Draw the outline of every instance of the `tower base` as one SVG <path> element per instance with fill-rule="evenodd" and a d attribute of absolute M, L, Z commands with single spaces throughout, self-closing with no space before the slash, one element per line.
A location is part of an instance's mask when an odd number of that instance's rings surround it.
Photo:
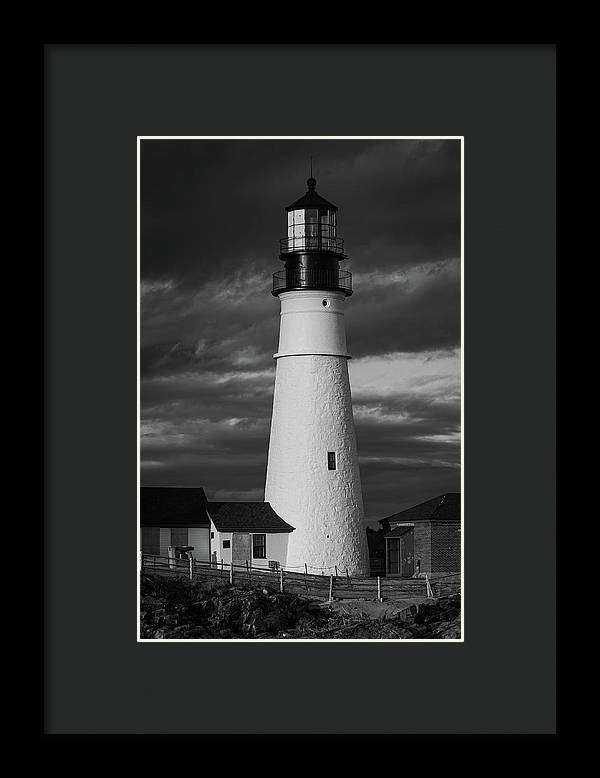
<path fill-rule="evenodd" d="M 265 494 L 265 498 L 279 516 L 296 528 L 289 538 L 287 566 L 303 569 L 306 563 L 310 573 L 334 574 L 336 566 L 340 574 L 365 575 L 369 574 L 369 559 L 355 435 L 346 355 L 296 354 L 278 358 L 277 365 Z M 335 469 L 330 469 L 334 459 Z"/>

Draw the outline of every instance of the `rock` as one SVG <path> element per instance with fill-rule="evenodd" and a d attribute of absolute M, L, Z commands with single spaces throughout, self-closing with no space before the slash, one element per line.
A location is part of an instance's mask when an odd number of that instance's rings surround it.
<path fill-rule="evenodd" d="M 262 629 L 272 634 L 275 634 L 288 628 L 289 624 L 288 618 L 286 617 L 285 613 L 279 612 L 275 612 L 267 615 L 262 621 Z"/>
<path fill-rule="evenodd" d="M 200 626 L 197 626 L 187 630 L 185 637 L 189 638 L 202 638 L 211 637 L 207 633 L 206 629 Z"/>

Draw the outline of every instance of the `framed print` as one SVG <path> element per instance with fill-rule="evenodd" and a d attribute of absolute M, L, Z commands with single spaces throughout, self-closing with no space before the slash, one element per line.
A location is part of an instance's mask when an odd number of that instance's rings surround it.
<path fill-rule="evenodd" d="M 140 467 L 138 544 L 140 641 L 464 641 L 462 598 L 463 531 L 461 405 L 463 138 L 444 137 L 178 136 L 138 138 Z M 270 252 L 269 233 L 279 227 L 287 233 Z M 295 175 L 305 189 L 298 198 L 290 184 Z M 329 185 L 344 209 L 323 197 Z"/>
<path fill-rule="evenodd" d="M 45 314 L 46 318 L 45 727 L 46 735 L 339 736 L 554 735 L 555 727 L 555 47 L 444 45 L 45 45 Z M 526 581 L 544 593 L 532 608 L 517 608 Z"/>

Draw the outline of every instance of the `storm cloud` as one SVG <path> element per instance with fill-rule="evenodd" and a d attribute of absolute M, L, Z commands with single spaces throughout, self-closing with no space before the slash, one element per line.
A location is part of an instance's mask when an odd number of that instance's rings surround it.
<path fill-rule="evenodd" d="M 286 230 L 284 207 L 305 192 L 309 156 L 314 156 L 318 191 L 339 206 L 338 229 L 351 258 L 342 265 L 353 272 L 355 293 L 346 302 L 347 343 L 354 358 L 349 363 L 366 517 L 371 521 L 441 493 L 460 490 L 460 145 L 458 141 L 142 140 L 141 145 L 141 301 L 141 480 L 144 485 L 203 485 L 210 499 L 263 499 L 279 320 L 279 302 L 270 294 L 272 273 L 279 269 L 278 240 Z"/>

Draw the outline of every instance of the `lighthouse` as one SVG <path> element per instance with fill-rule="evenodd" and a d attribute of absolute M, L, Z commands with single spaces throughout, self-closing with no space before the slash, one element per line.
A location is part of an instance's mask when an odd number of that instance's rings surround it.
<path fill-rule="evenodd" d="M 265 489 L 265 499 L 279 516 L 295 528 L 288 540 L 287 567 L 302 569 L 306 564 L 310 572 L 334 573 L 336 566 L 340 574 L 364 575 L 369 573 L 369 561 L 355 431 L 352 411 L 344 315 L 345 300 L 352 294 L 352 274 L 339 265 L 346 257 L 342 240 L 337 234 L 337 207 L 316 192 L 316 181 L 311 175 L 304 195 L 287 207 L 287 236 L 280 241 L 280 258 L 285 267 L 274 274 L 272 294 L 280 300 L 280 328 L 276 362 L 276 373 Z"/>

